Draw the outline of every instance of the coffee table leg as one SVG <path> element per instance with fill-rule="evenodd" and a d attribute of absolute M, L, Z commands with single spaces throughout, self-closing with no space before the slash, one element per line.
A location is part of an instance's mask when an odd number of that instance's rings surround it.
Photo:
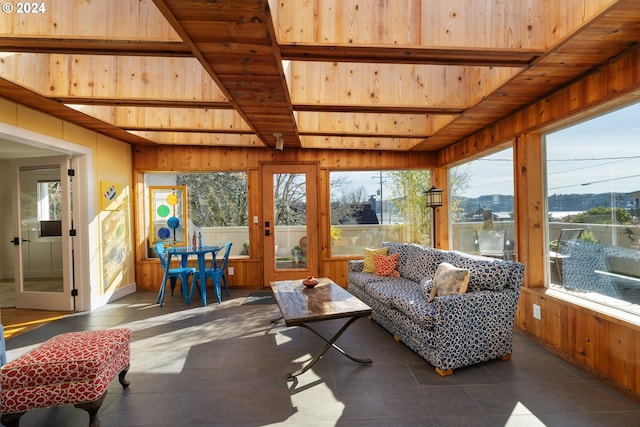
<path fill-rule="evenodd" d="M 371 364 L 372 360 L 369 358 L 357 358 L 350 355 L 334 343 L 346 330 L 350 325 L 361 317 L 351 317 L 343 326 L 332 338 L 328 340 L 312 328 L 306 324 L 299 325 L 311 331 L 327 343 L 320 352 L 315 356 L 304 366 L 300 369 L 288 374 L 288 379 L 292 379 L 310 369 L 324 354 L 330 347 L 332 347 L 351 360 L 358 363 L 365 364 Z"/>

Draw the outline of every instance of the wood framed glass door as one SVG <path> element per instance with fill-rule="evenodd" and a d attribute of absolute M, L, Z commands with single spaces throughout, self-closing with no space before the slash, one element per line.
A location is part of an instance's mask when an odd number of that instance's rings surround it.
<path fill-rule="evenodd" d="M 63 311 L 73 311 L 72 282 L 72 246 L 70 234 L 72 213 L 70 180 L 67 174 L 69 163 L 67 157 L 52 157 L 48 158 L 14 160 L 16 182 L 13 193 L 14 221 L 14 232 L 12 241 L 14 248 L 15 307 L 20 308 Z"/>
<path fill-rule="evenodd" d="M 319 276 L 318 213 L 318 177 L 316 164 L 264 164 L 262 168 L 262 187 L 263 207 L 262 218 L 264 258 L 264 285 L 267 286 L 272 281 L 304 278 L 309 275 Z"/>

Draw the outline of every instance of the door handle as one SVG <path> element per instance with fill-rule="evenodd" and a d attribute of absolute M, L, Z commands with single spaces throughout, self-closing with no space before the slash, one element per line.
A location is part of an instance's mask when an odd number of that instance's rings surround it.
<path fill-rule="evenodd" d="M 10 242 L 17 246 L 20 244 L 20 238 L 18 237 L 14 237 Z M 22 242 L 31 242 L 30 240 L 26 239 L 22 239 Z"/>

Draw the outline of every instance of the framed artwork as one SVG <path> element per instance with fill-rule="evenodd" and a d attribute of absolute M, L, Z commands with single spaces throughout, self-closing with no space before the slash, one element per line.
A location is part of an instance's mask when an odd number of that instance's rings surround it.
<path fill-rule="evenodd" d="M 150 229 L 149 244 L 151 248 L 156 242 L 164 242 L 177 246 L 185 246 L 187 242 L 186 236 L 188 236 L 186 228 L 187 220 L 186 213 L 187 199 L 186 186 L 149 186 L 150 207 L 149 218 Z"/>
<path fill-rule="evenodd" d="M 102 294 L 104 295 L 115 284 L 114 290 L 120 284 L 125 273 L 127 246 L 130 240 L 128 216 L 128 199 L 127 190 L 120 182 L 100 181 L 101 194 L 100 205 L 101 210 L 100 217 L 100 222 L 102 241 Z"/>

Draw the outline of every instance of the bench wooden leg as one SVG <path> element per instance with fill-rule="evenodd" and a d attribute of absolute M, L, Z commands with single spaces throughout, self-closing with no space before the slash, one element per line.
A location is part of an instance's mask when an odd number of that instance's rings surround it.
<path fill-rule="evenodd" d="M 90 402 L 80 403 L 74 404 L 75 407 L 87 411 L 89 415 L 89 427 L 100 427 L 100 422 L 97 416 L 97 413 L 101 406 L 106 396 L 107 392 L 105 391 L 101 397 L 94 401 Z"/>
<path fill-rule="evenodd" d="M 130 382 L 129 381 L 125 379 L 125 377 L 130 367 L 130 364 L 127 364 L 118 375 L 119 382 L 122 386 L 124 390 L 125 389 L 129 386 Z"/>
<path fill-rule="evenodd" d="M 0 417 L 0 421 L 4 426 L 9 427 L 17 427 L 19 426 L 19 422 L 20 418 L 27 412 L 19 412 L 21 413 L 16 413 L 4 414 Z"/>

